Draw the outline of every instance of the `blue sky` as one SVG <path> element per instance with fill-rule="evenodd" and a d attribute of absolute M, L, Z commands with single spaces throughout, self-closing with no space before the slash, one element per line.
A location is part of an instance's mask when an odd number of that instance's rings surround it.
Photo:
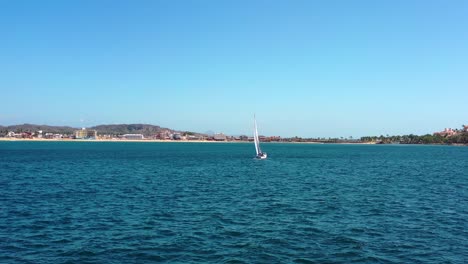
<path fill-rule="evenodd" d="M 115 123 L 148 123 L 176 129 L 203 132 L 209 130 L 231 134 L 251 134 L 253 113 L 257 114 L 260 134 L 287 136 L 322 137 L 428 133 L 448 127 L 458 128 L 468 120 L 468 1 L 22 1 L 0 2 L 0 92 L 1 96 L 0 125 L 27 123 L 80 126 Z"/>

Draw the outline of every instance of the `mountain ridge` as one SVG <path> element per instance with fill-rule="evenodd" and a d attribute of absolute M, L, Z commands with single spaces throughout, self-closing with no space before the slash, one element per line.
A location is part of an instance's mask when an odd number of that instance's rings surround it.
<path fill-rule="evenodd" d="M 178 132 L 182 133 L 186 132 L 199 135 L 202 135 L 202 133 L 191 132 L 187 131 L 180 131 L 168 128 L 165 128 L 158 125 L 144 124 L 140 124 L 136 123 L 134 124 L 103 124 L 90 127 L 86 128 L 89 129 L 96 130 L 100 134 L 122 135 L 125 134 L 143 134 L 145 137 L 154 135 L 163 131 L 170 131 L 171 133 Z M 0 135 L 6 135 L 10 130 L 16 133 L 27 132 L 36 132 L 41 130 L 46 133 L 73 134 L 77 130 L 82 129 L 68 126 L 58 126 L 44 125 L 30 124 L 26 123 L 24 124 L 5 126 L 0 126 Z"/>

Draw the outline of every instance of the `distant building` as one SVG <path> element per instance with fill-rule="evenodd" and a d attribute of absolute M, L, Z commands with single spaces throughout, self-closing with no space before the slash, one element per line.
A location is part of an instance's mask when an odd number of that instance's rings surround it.
<path fill-rule="evenodd" d="M 159 132 L 156 136 L 157 139 L 166 140 L 170 140 L 171 138 L 171 131 L 167 130 L 163 130 Z"/>
<path fill-rule="evenodd" d="M 213 137 L 215 141 L 226 141 L 227 137 L 225 134 L 221 133 L 217 133 L 213 135 L 215 136 Z"/>
<path fill-rule="evenodd" d="M 277 142 L 281 141 L 281 137 L 279 136 L 271 136 L 270 138 L 269 136 L 269 141 L 273 141 Z"/>
<path fill-rule="evenodd" d="M 141 134 L 125 134 L 122 136 L 124 139 L 131 140 L 143 140 L 144 138 L 145 137 Z"/>
<path fill-rule="evenodd" d="M 464 132 L 468 132 L 468 125 L 463 125 L 463 130 Z"/>
<path fill-rule="evenodd" d="M 239 137 L 241 141 L 248 141 L 249 139 L 249 137 L 245 135 L 242 135 Z"/>
<path fill-rule="evenodd" d="M 75 138 L 78 139 L 96 139 L 97 137 L 97 131 L 95 130 L 90 130 L 83 128 L 80 130 L 76 130 L 75 133 Z"/>
<path fill-rule="evenodd" d="M 10 131 L 9 133 L 8 131 L 7 137 L 14 138 L 19 138 L 17 139 L 26 138 L 33 138 L 33 134 L 30 132 L 26 132 L 16 133 L 12 131 Z"/>
<path fill-rule="evenodd" d="M 45 135 L 43 137 L 47 139 L 53 139 L 54 138 L 54 134 L 52 133 L 45 133 Z"/>
<path fill-rule="evenodd" d="M 201 140 L 202 138 L 202 137 L 194 135 L 189 135 L 185 138 L 188 140 Z"/>
<path fill-rule="evenodd" d="M 172 139 L 175 140 L 181 140 L 182 138 L 181 134 L 179 133 L 173 133 L 172 135 Z"/>
<path fill-rule="evenodd" d="M 435 132 L 434 135 L 441 135 L 439 136 L 449 137 L 457 134 L 458 132 L 450 128 L 445 128 L 444 130 L 439 132 Z"/>

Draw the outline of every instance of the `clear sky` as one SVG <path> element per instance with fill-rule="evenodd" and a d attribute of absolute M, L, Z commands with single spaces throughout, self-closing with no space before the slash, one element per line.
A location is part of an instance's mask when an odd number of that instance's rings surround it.
<path fill-rule="evenodd" d="M 231 134 L 251 134 L 253 113 L 257 114 L 260 134 L 287 136 L 320 137 L 408 134 L 425 134 L 448 127 L 459 128 L 468 121 L 468 1 L 343 1 L 172 1 L 18 1 L 0 1 L 0 125 L 27 123 L 56 125 L 85 126 L 119 123 L 148 123 L 176 129 L 203 132 L 209 130 Z"/>

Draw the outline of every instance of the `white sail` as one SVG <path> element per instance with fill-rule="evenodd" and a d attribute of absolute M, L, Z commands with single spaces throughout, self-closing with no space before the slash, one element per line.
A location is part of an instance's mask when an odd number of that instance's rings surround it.
<path fill-rule="evenodd" d="M 265 159 L 267 158 L 267 154 L 262 152 L 261 147 L 260 149 L 260 144 L 258 132 L 256 120 L 256 119 L 254 114 L 254 140 L 256 151 L 256 158 L 261 159 Z"/>
<path fill-rule="evenodd" d="M 260 152 L 261 153 L 260 147 L 259 145 L 259 141 L 257 127 L 255 116 L 254 117 L 254 140 L 256 152 L 257 156 Z"/>

